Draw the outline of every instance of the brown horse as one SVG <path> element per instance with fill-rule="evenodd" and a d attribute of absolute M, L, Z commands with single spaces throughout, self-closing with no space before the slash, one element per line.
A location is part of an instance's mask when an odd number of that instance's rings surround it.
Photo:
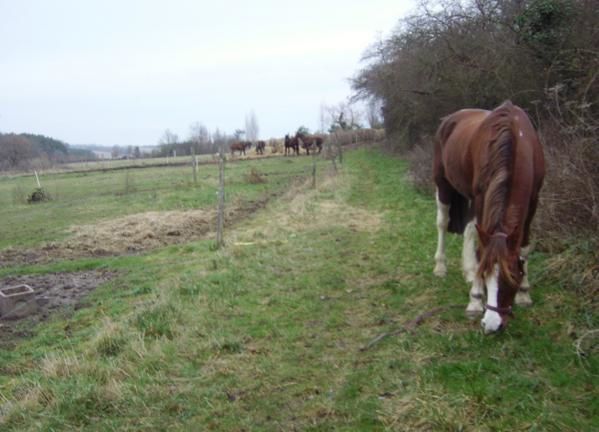
<path fill-rule="evenodd" d="M 309 156 L 310 150 L 315 145 L 318 149 L 318 154 L 320 154 L 322 150 L 323 141 L 324 141 L 322 137 L 317 135 L 307 135 L 297 131 L 295 138 L 301 140 L 303 144 L 302 145 L 306 151 Z"/>
<path fill-rule="evenodd" d="M 266 146 L 266 142 L 264 141 L 257 141 L 256 144 L 256 153 L 259 154 L 263 155 Z"/>
<path fill-rule="evenodd" d="M 528 306 L 532 304 L 529 292 L 527 257 L 530 251 L 529 240 L 530 226 L 535 213 L 545 171 L 543 150 L 531 121 L 522 109 L 507 101 L 494 110 L 463 109 L 444 118 L 436 134 L 433 168 L 434 179 L 437 189 L 437 214 L 438 244 L 435 256 L 435 276 L 446 275 L 445 250 L 445 235 L 447 231 L 464 234 L 463 263 L 465 277 L 472 285 L 466 313 L 471 318 L 485 311 L 481 323 L 486 334 L 506 327 L 508 317 L 512 315 L 512 305 Z M 486 305 L 482 305 L 485 285 L 486 289 Z M 478 232 L 478 250 L 474 247 Z"/>
<path fill-rule="evenodd" d="M 239 141 L 241 142 L 236 142 L 231 144 L 230 146 L 231 154 L 233 155 L 235 151 L 239 151 L 239 155 L 241 156 L 241 154 L 245 155 L 245 150 L 250 148 L 252 144 L 250 141 Z"/>
<path fill-rule="evenodd" d="M 285 151 L 285 155 L 287 155 L 292 152 L 296 155 L 299 155 L 299 142 L 297 138 L 295 137 L 290 137 L 289 134 L 286 134 L 284 139 Z"/>

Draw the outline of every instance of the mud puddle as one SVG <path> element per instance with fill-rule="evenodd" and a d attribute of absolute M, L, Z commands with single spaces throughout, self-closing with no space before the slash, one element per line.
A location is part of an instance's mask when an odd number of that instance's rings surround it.
<path fill-rule="evenodd" d="M 59 273 L 40 275 L 28 275 L 0 278 L 0 289 L 23 284 L 29 285 L 35 291 L 34 298 L 30 300 L 32 304 L 31 311 L 25 316 L 13 316 L 10 312 L 0 317 L 0 348 L 10 347 L 17 339 L 31 335 L 34 327 L 39 323 L 47 319 L 53 314 L 59 312 L 66 312 L 79 309 L 84 305 L 85 297 L 99 285 L 115 277 L 117 272 L 111 271 L 87 271 L 83 272 Z"/>

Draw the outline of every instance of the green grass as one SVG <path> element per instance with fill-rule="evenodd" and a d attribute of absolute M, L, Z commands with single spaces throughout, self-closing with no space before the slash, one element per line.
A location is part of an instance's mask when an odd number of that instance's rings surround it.
<path fill-rule="evenodd" d="M 218 181 L 217 165 L 199 166 L 198 183 L 194 185 L 190 167 L 154 167 L 131 170 L 66 174 L 60 173 L 42 176 L 43 187 L 53 196 L 52 201 L 36 204 L 26 204 L 26 197 L 35 187 L 34 177 L 0 177 L 0 217 L 3 222 L 0 226 L 0 249 L 12 246 L 32 246 L 44 241 L 57 241 L 67 236 L 67 228 L 73 225 L 94 223 L 99 220 L 152 210 L 184 210 L 215 206 Z M 293 159 L 275 158 L 226 164 L 227 190 L 228 201 L 246 201 L 258 199 L 266 193 L 275 193 L 289 186 L 291 179 L 290 173 L 302 174 L 311 167 L 310 158 Z M 268 174 L 268 184 L 249 184 L 244 178 L 252 167 L 258 167 L 259 173 Z"/>
<path fill-rule="evenodd" d="M 535 305 L 529 310 L 519 310 L 505 333 L 483 337 L 478 323 L 468 321 L 461 310 L 449 310 L 429 319 L 413 333 L 390 337 L 366 351 L 359 350 L 373 338 L 437 306 L 466 302 L 468 289 L 462 278 L 459 263 L 461 239 L 452 236 L 448 241 L 449 274 L 443 281 L 432 276 L 435 236 L 433 199 L 416 193 L 405 180 L 406 164 L 373 150 L 357 150 L 346 155 L 341 173 L 328 179 L 320 168 L 318 189 L 295 186 L 253 216 L 226 231 L 227 248 L 214 252 L 211 240 L 166 247 L 140 256 L 86 260 L 5 270 L 15 272 L 73 271 L 85 268 L 112 268 L 121 275 L 97 290 L 87 299 L 90 306 L 39 326 L 11 352 L 0 352 L 0 425 L 2 430 L 259 430 L 356 431 L 409 430 L 495 430 L 584 431 L 598 429 L 597 375 L 599 371 L 596 357 L 576 355 L 574 340 L 597 325 L 597 318 L 581 308 L 574 293 L 540 277 L 545 257 L 535 253 L 530 266 Z M 273 174 L 265 185 L 244 185 L 243 174 L 251 165 L 231 169 L 230 195 L 247 199 L 291 187 L 290 175 Z M 169 209 L 187 195 L 197 205 L 213 205 L 212 198 L 202 202 L 201 188 L 161 193 L 162 198 L 148 203 L 138 196 L 138 209 Z M 262 172 L 292 172 L 310 162 L 304 161 L 254 161 L 252 165 Z M 90 197 L 88 202 L 106 217 L 121 214 L 125 200 L 111 204 Z M 14 237 L 17 244 L 36 243 L 40 237 L 24 233 Z M 64 189 L 86 195 L 64 175 Z M 137 185 L 152 181 L 159 186 L 161 170 L 150 180 L 137 180 Z M 73 216 L 63 226 L 78 222 Z"/>

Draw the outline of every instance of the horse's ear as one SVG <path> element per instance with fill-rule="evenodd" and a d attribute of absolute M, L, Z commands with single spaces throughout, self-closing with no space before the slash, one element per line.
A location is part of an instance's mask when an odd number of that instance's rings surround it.
<path fill-rule="evenodd" d="M 475 224 L 476 229 L 478 233 L 479 239 L 481 243 L 482 246 L 486 246 L 489 243 L 490 237 L 486 232 L 479 224 Z"/>

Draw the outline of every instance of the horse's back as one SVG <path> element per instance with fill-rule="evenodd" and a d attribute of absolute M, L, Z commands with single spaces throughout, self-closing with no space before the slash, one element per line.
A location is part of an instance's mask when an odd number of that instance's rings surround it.
<path fill-rule="evenodd" d="M 489 111 L 477 109 L 463 109 L 446 116 L 437 130 L 433 169 L 437 185 L 446 181 L 463 196 L 468 198 L 472 197 L 473 178 L 474 174 L 473 169 L 473 159 L 476 158 L 479 150 L 478 146 L 480 141 L 477 137 L 480 133 L 480 126 L 485 119 L 489 115 Z"/>

